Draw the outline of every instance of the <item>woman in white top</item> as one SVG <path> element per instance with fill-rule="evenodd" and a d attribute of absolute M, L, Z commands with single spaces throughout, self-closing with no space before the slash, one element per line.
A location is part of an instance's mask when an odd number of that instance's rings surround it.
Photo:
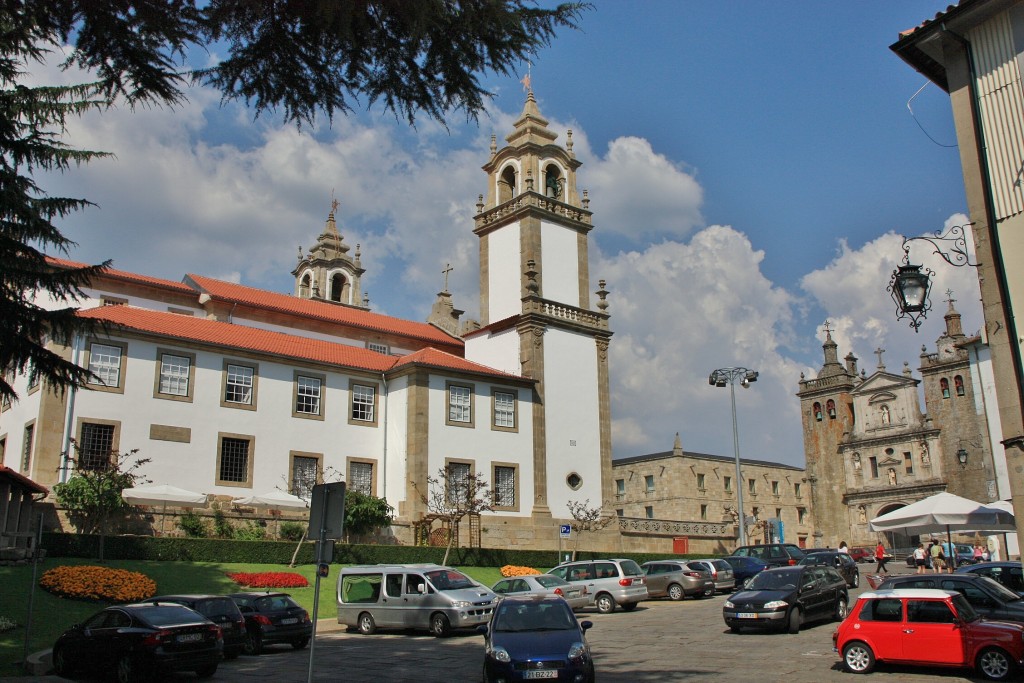
<path fill-rule="evenodd" d="M 921 574 L 926 573 L 926 552 L 924 548 L 923 543 L 919 543 L 918 547 L 914 551 L 913 553 L 917 569 L 916 573 Z"/>

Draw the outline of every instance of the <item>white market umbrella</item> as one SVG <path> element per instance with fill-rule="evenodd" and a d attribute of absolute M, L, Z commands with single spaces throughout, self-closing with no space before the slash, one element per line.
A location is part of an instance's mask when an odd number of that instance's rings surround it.
<path fill-rule="evenodd" d="M 306 501 L 299 497 L 279 490 L 274 490 L 267 493 L 240 498 L 233 499 L 234 505 L 271 510 L 303 510 L 308 507 Z"/>
<path fill-rule="evenodd" d="M 206 505 L 208 497 L 206 493 L 199 493 L 169 485 L 151 485 L 124 489 L 121 494 L 123 499 L 133 505 L 156 506 L 162 506 L 161 533 L 163 535 L 166 516 L 166 509 L 168 504 L 180 507 L 202 507 Z"/>
<path fill-rule="evenodd" d="M 1015 521 L 1013 513 L 999 508 L 987 505 L 946 492 L 941 492 L 870 520 L 870 529 L 874 531 L 902 531 L 908 534 L 937 533 L 946 532 L 947 542 L 951 543 L 951 530 L 974 531 L 985 529 L 1002 530 L 1015 530 Z"/>

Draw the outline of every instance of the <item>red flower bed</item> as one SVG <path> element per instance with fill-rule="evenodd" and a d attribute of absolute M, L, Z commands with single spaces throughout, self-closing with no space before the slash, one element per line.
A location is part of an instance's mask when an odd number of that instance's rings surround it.
<path fill-rule="evenodd" d="M 309 585 L 305 577 L 295 573 L 287 572 L 263 572 L 261 573 L 227 573 L 228 577 L 242 586 L 253 588 L 282 588 L 305 587 Z"/>

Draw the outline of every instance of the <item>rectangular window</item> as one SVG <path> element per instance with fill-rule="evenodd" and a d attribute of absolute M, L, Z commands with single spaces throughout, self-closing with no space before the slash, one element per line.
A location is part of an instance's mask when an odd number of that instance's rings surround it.
<path fill-rule="evenodd" d="M 654 517 L 654 513 L 653 506 L 645 506 L 645 517 L 648 519 L 653 519 Z"/>
<path fill-rule="evenodd" d="M 353 490 L 358 491 L 366 495 L 373 495 L 374 491 L 374 463 L 365 461 L 349 461 L 349 487 Z"/>
<path fill-rule="evenodd" d="M 350 413 L 351 421 L 365 423 L 374 423 L 376 419 L 375 416 L 376 388 L 372 386 L 356 384 L 351 384 L 351 411 Z"/>
<path fill-rule="evenodd" d="M 231 435 L 221 434 L 219 439 L 218 476 L 217 485 L 250 485 L 253 466 L 253 450 L 254 438 L 238 435 Z"/>
<path fill-rule="evenodd" d="M 97 343 L 92 343 L 90 347 L 89 360 L 89 369 L 95 376 L 88 380 L 88 384 L 97 385 L 108 388 L 120 388 L 121 366 L 123 349 L 119 346 Z"/>
<path fill-rule="evenodd" d="M 705 490 L 705 473 L 699 473 L 695 476 L 697 476 L 697 488 L 700 490 Z"/>
<path fill-rule="evenodd" d="M 7 436 L 2 436 L 4 437 L 0 437 L 0 465 L 4 465 L 5 461 L 6 454 Z"/>
<path fill-rule="evenodd" d="M 617 517 L 624 517 L 624 509 L 619 508 L 621 509 L 616 509 L 616 513 Z"/>
<path fill-rule="evenodd" d="M 872 478 L 878 478 L 878 463 L 876 457 L 873 456 L 869 458 L 870 471 Z"/>
<path fill-rule="evenodd" d="M 774 480 L 772 481 L 771 482 L 771 490 L 773 495 L 778 496 L 779 494 L 779 482 Z"/>
<path fill-rule="evenodd" d="M 655 484 L 653 475 L 645 475 L 644 479 L 645 481 L 645 490 L 647 493 L 651 493 L 655 491 Z"/>
<path fill-rule="evenodd" d="M 801 508 L 797 508 L 798 516 L 798 520 L 799 524 L 806 524 L 807 520 L 807 512 L 806 508 L 799 507 Z"/>
<path fill-rule="evenodd" d="M 472 391 L 471 387 L 456 385 L 448 385 L 448 424 L 472 425 L 473 421 L 472 410 Z"/>
<path fill-rule="evenodd" d="M 385 344 L 370 342 L 366 345 L 369 350 L 384 354 L 386 355 L 390 353 L 389 346 Z"/>
<path fill-rule="evenodd" d="M 496 429 L 505 430 L 516 430 L 516 398 L 515 394 L 507 392 L 495 391 L 493 394 L 493 425 Z"/>
<path fill-rule="evenodd" d="M 780 508 L 776 508 L 775 515 L 776 519 L 777 519 L 781 521 L 782 517 L 782 509 Z"/>
<path fill-rule="evenodd" d="M 29 365 L 28 376 L 28 391 L 31 392 L 38 389 L 40 381 L 40 373 L 37 372 L 34 363 Z"/>
<path fill-rule="evenodd" d="M 493 483 L 494 507 L 499 508 L 515 508 L 517 504 L 516 491 L 516 468 L 513 466 L 502 466 L 494 465 Z"/>
<path fill-rule="evenodd" d="M 321 474 L 321 458 L 315 455 L 300 455 L 292 453 L 291 482 L 291 493 L 307 501 L 311 500 L 313 487 L 320 482 Z"/>
<path fill-rule="evenodd" d="M 163 353 L 160 358 L 159 394 L 184 397 L 189 395 L 192 362 L 189 357 Z"/>
<path fill-rule="evenodd" d="M 756 479 L 748 479 L 748 492 L 753 495 L 756 495 Z"/>
<path fill-rule="evenodd" d="M 295 412 L 299 414 L 317 416 L 321 415 L 321 392 L 322 382 L 321 378 L 301 375 L 297 375 L 295 382 L 295 388 L 296 394 L 295 401 Z"/>
<path fill-rule="evenodd" d="M 224 403 L 239 406 L 253 406 L 255 390 L 255 368 L 226 362 L 225 369 L 225 376 Z"/>
<path fill-rule="evenodd" d="M 905 470 L 906 474 L 913 474 L 914 470 L 913 463 L 913 455 L 909 452 L 904 452 L 904 458 Z"/>
<path fill-rule="evenodd" d="M 801 489 L 801 483 L 797 482 L 798 483 L 794 483 L 794 496 L 797 498 L 801 498 L 802 494 Z"/>
<path fill-rule="evenodd" d="M 448 462 L 446 465 L 448 478 L 447 485 L 448 485 L 447 496 L 449 504 L 457 504 L 467 499 L 469 495 L 469 480 L 471 476 L 471 464 L 462 462 Z"/>
<path fill-rule="evenodd" d="M 24 428 L 23 439 L 21 471 L 28 477 L 30 474 L 30 467 L 32 458 L 34 434 L 34 423 L 28 425 Z"/>
<path fill-rule="evenodd" d="M 723 476 L 724 490 L 726 492 L 732 492 L 732 478 L 729 476 Z"/>
<path fill-rule="evenodd" d="M 625 479 L 616 479 L 616 496 L 623 496 L 625 492 Z"/>
<path fill-rule="evenodd" d="M 79 441 L 78 458 L 78 469 L 90 471 L 103 471 L 109 468 L 112 461 L 114 446 L 114 438 L 115 426 L 108 424 L 98 424 L 83 422 L 81 426 L 81 436 Z"/>
<path fill-rule="evenodd" d="M 700 504 L 700 520 L 707 520 L 708 504 Z"/>

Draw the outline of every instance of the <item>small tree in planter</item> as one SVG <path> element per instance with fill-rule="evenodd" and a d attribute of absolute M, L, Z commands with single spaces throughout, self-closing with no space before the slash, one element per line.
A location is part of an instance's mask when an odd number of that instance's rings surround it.
<path fill-rule="evenodd" d="M 437 477 L 427 477 L 428 489 L 427 493 L 421 493 L 421 500 L 434 517 L 443 521 L 448 525 L 447 544 L 442 564 L 447 564 L 451 548 L 457 541 L 455 530 L 459 522 L 468 515 L 473 515 L 492 510 L 490 486 L 485 481 L 482 473 L 473 474 L 468 466 L 458 463 L 450 463 L 445 467 L 439 469 Z"/>
<path fill-rule="evenodd" d="M 605 528 L 613 521 L 614 517 L 607 515 L 603 515 L 601 506 L 590 507 L 590 502 L 588 498 L 584 501 L 568 501 L 567 507 L 573 520 L 571 524 L 573 530 L 576 534 L 576 541 L 573 548 L 572 559 L 575 560 L 581 537 L 586 532 L 596 532 Z"/>

